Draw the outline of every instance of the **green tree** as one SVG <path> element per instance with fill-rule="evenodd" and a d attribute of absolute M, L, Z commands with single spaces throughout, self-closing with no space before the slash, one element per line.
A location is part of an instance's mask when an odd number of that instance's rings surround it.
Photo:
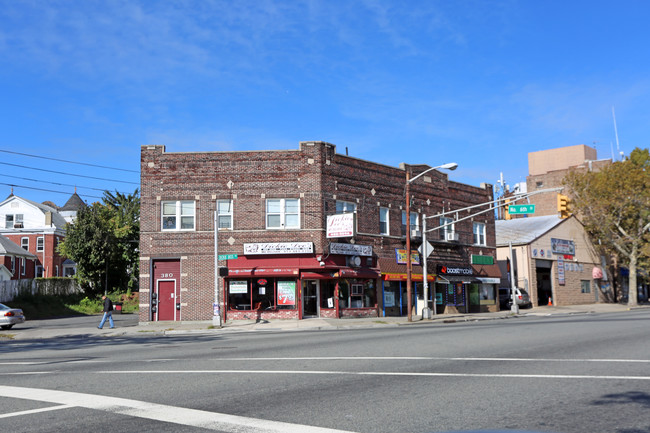
<path fill-rule="evenodd" d="M 132 194 L 125 195 L 118 192 L 114 193 L 104 192 L 103 203 L 95 203 L 79 212 L 75 221 L 67 226 L 65 239 L 59 246 L 59 251 L 77 263 L 78 277 L 89 283 L 92 291 L 98 293 L 114 288 L 133 289 L 137 288 L 138 274 L 139 204 L 138 189 Z"/>
<path fill-rule="evenodd" d="M 617 255 L 621 264 L 627 265 L 629 272 L 629 282 L 628 305 L 637 305 L 637 270 L 647 262 L 650 252 L 650 155 L 648 149 L 636 148 L 626 160 L 614 163 L 594 172 L 571 172 L 565 179 L 564 183 L 570 188 L 574 209 L 582 220 L 595 243 L 599 243 L 608 251 Z"/>

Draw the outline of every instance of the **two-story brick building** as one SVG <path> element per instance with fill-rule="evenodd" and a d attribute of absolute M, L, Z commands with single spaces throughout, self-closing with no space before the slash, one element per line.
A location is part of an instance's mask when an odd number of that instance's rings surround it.
<path fill-rule="evenodd" d="M 336 146 L 322 142 L 301 142 L 298 150 L 220 152 L 166 152 L 164 145 L 141 146 L 141 231 L 140 320 L 210 320 L 217 311 L 227 320 L 248 319 L 406 315 L 405 170 L 411 170 L 413 177 L 431 167 L 424 165 L 392 167 L 336 153 Z M 450 181 L 446 174 L 433 170 L 411 184 L 412 251 L 418 246 L 423 215 L 437 216 L 427 220 L 427 226 L 435 230 L 426 234 L 434 252 L 428 257 L 429 305 L 436 301 L 438 311 L 497 311 L 496 290 L 500 276 L 496 261 L 493 211 L 471 217 L 471 212 L 455 210 L 492 201 L 492 185 L 476 187 Z M 413 253 L 413 305 L 418 313 L 423 307 L 421 257 Z"/>

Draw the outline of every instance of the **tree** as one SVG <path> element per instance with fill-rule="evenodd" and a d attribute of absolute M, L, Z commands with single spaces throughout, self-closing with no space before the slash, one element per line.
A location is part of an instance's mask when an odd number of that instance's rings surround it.
<path fill-rule="evenodd" d="M 593 240 L 618 256 L 621 264 L 627 265 L 629 273 L 628 305 L 637 305 L 637 269 L 648 259 L 650 252 L 650 155 L 648 150 L 636 148 L 626 160 L 611 164 L 596 172 L 583 172 L 573 171 L 566 177 L 564 183 L 570 188 L 574 209 L 581 218 Z"/>
<path fill-rule="evenodd" d="M 89 283 L 93 292 L 98 293 L 114 288 L 136 288 L 139 265 L 138 249 L 139 229 L 139 204 L 138 189 L 133 194 L 125 195 L 118 192 L 114 195 L 108 191 L 104 193 L 103 203 L 95 203 L 79 212 L 75 221 L 68 225 L 65 239 L 59 246 L 60 253 L 76 262 L 79 278 Z"/>

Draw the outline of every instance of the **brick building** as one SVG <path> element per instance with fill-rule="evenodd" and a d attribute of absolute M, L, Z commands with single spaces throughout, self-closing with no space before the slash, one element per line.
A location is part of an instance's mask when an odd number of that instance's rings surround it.
<path fill-rule="evenodd" d="M 431 167 L 425 165 L 392 167 L 338 154 L 334 145 L 322 142 L 301 142 L 298 150 L 219 152 L 166 152 L 164 146 L 150 145 L 141 147 L 141 230 L 140 321 L 165 320 L 210 320 L 217 309 L 226 320 L 246 319 L 406 315 L 405 170 L 410 169 L 413 177 Z M 496 261 L 494 218 L 492 211 L 472 217 L 468 211 L 454 212 L 462 208 L 491 201 L 492 185 L 476 187 L 450 181 L 446 174 L 433 170 L 411 184 L 412 250 L 421 243 L 422 215 L 437 216 L 426 223 L 435 230 L 426 236 L 435 249 L 428 259 L 429 307 L 436 301 L 437 312 L 464 311 L 496 311 L 498 307 L 496 289 L 500 275 Z M 421 260 L 418 253 L 412 254 L 413 272 L 412 301 L 417 314 L 424 307 Z M 440 223 L 454 223 L 438 231 Z"/>

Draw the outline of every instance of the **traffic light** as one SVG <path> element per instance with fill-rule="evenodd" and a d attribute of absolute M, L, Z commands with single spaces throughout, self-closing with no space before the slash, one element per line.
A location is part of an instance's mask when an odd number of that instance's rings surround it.
<path fill-rule="evenodd" d="M 505 201 L 504 212 L 504 218 L 505 220 L 509 220 L 512 218 L 510 213 L 509 210 L 510 199 L 506 199 Z"/>
<path fill-rule="evenodd" d="M 567 195 L 559 194 L 557 196 L 557 210 L 559 214 L 561 219 L 567 218 L 571 215 L 570 200 Z"/>

